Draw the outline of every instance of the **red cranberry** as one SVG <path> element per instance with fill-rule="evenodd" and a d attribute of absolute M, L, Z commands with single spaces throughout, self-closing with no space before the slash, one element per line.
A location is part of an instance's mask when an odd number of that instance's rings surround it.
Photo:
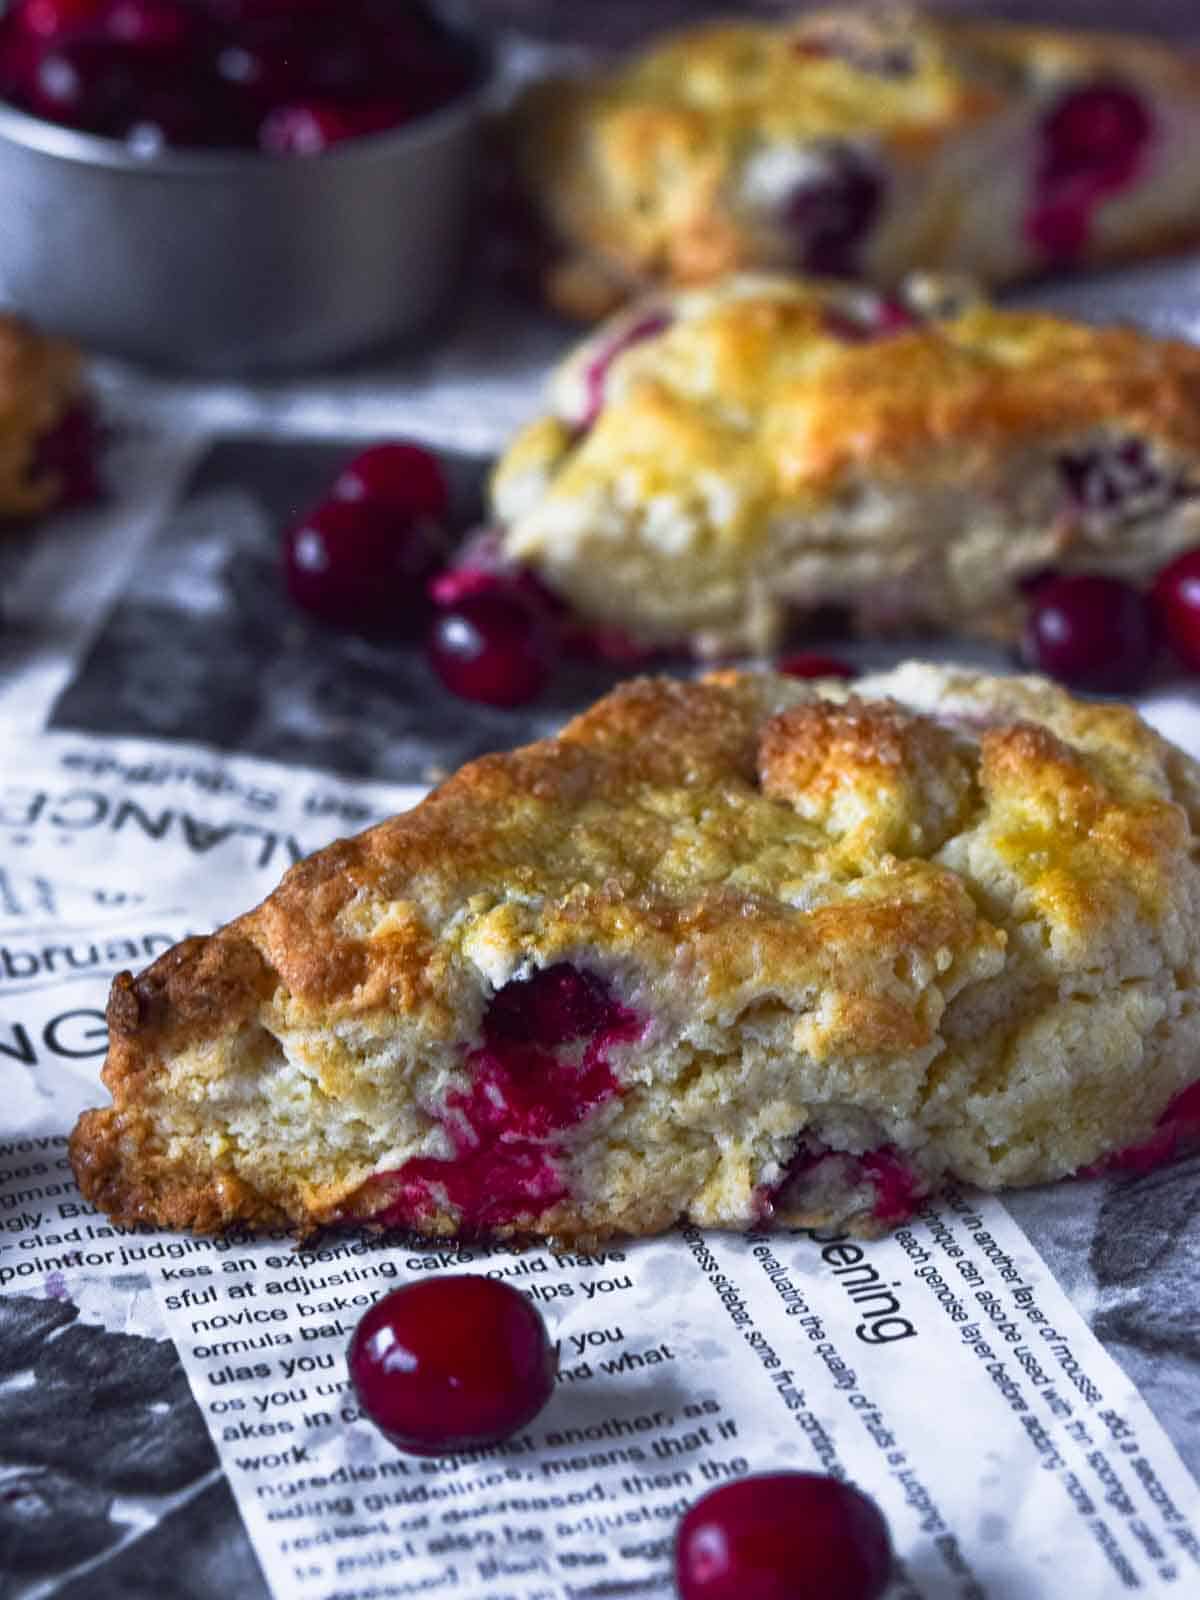
<path fill-rule="evenodd" d="M 1183 663 L 1193 670 L 1200 670 L 1200 547 L 1178 556 L 1159 574 L 1152 593 L 1152 601 L 1163 631 L 1172 650 Z"/>
<path fill-rule="evenodd" d="M 881 1600 L 893 1566 L 887 1523 L 874 1503 L 854 1487 L 818 1474 L 788 1472 L 750 1477 L 715 1488 L 695 1503 L 681 1520 L 676 1541 L 676 1579 L 680 1600 L 849 1600 Z"/>
<path fill-rule="evenodd" d="M 1154 653 L 1148 606 L 1139 592 L 1118 579 L 1089 575 L 1052 578 L 1037 587 L 1030 600 L 1022 651 L 1027 663 L 1055 678 L 1084 689 L 1118 692 L 1136 689 L 1148 673 Z"/>
<path fill-rule="evenodd" d="M 258 135 L 258 146 L 267 153 L 278 155 L 315 155 L 356 136 L 361 130 L 347 110 L 331 102 L 309 102 L 280 105 L 268 113 L 261 124 Z"/>
<path fill-rule="evenodd" d="M 368 502 L 385 507 L 397 515 L 423 516 L 443 520 L 449 512 L 449 491 L 442 467 L 433 453 L 419 445 L 398 441 L 371 446 L 357 455 L 342 468 L 334 482 L 331 493 L 333 498 L 353 502 Z"/>
<path fill-rule="evenodd" d="M 847 343 L 862 343 L 920 327 L 920 321 L 911 309 L 895 297 L 883 297 L 864 315 L 853 315 L 831 306 L 823 313 L 822 324 L 826 332 Z"/>
<path fill-rule="evenodd" d="M 375 505 L 328 498 L 287 532 L 284 550 L 287 589 L 297 604 L 327 621 L 348 627 L 402 629 L 422 608 L 425 582 L 438 554 L 435 533 L 426 519 L 402 519 Z"/>
<path fill-rule="evenodd" d="M 101 133 L 111 132 L 137 102 L 137 76 L 126 51 L 119 42 L 101 36 L 89 34 L 62 40 L 42 56 L 26 93 L 31 110 L 47 119 L 84 130 Z"/>
<path fill-rule="evenodd" d="M 557 649 L 553 631 L 540 611 L 511 590 L 492 589 L 464 597 L 453 607 L 437 614 L 426 646 L 430 663 L 447 688 L 460 697 L 498 707 L 514 707 L 534 699 L 549 681 L 556 663 Z"/>
<path fill-rule="evenodd" d="M 857 269 L 859 247 L 877 218 L 883 202 L 884 186 L 878 170 L 862 153 L 848 145 L 830 145 L 824 152 L 822 165 L 799 180 L 784 204 L 784 223 L 794 242 L 796 263 L 807 271 L 834 276 L 852 276 Z"/>
<path fill-rule="evenodd" d="M 1068 260 L 1082 252 L 1088 241 L 1092 212 L 1102 198 L 1125 187 L 1136 175 L 1154 127 L 1142 98 L 1120 84 L 1092 84 L 1065 94 L 1043 119 L 1040 130 L 1041 148 L 1036 181 L 1036 199 L 1025 224 L 1028 237 L 1050 260 Z"/>
<path fill-rule="evenodd" d="M 102 17 L 104 31 L 111 37 L 134 49 L 165 53 L 179 53 L 191 46 L 197 37 L 196 12 L 175 0 L 111 0 Z"/>
<path fill-rule="evenodd" d="M 608 374 L 617 357 L 636 345 L 658 336 L 671 326 L 673 318 L 669 312 L 654 311 L 637 320 L 608 343 L 587 367 L 584 374 L 585 408 L 579 423 L 580 429 L 587 430 L 596 422 L 605 402 L 605 390 Z"/>
<path fill-rule="evenodd" d="M 852 679 L 858 676 L 858 668 L 836 657 L 809 652 L 801 652 L 786 656 L 778 662 L 776 670 L 782 674 L 805 679 L 832 678 Z"/>
<path fill-rule="evenodd" d="M 86 27 L 94 22 L 103 8 L 105 0 L 17 0 L 10 13 L 16 27 L 22 31 L 43 40 L 56 40 Z"/>
<path fill-rule="evenodd" d="M 553 1392 L 558 1362 L 557 1351 L 537 1310 L 519 1291 L 498 1280 L 473 1274 L 424 1279 L 392 1292 L 365 1312 L 355 1331 L 347 1354 L 351 1381 L 363 1411 L 398 1448 L 420 1455 L 436 1455 L 497 1444 L 523 1428 L 542 1410 Z"/>

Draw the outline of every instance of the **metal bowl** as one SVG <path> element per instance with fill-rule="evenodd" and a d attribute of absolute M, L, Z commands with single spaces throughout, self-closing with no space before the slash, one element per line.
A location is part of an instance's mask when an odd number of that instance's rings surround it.
<path fill-rule="evenodd" d="M 326 365 L 416 333 L 431 323 L 456 280 L 469 205 L 476 134 L 490 73 L 482 55 L 476 87 L 438 111 L 394 130 L 348 141 L 316 156 L 276 157 L 242 150 L 170 150 L 146 157 L 115 141 L 50 124 L 0 102 L 0 302 L 93 349 L 157 366 L 213 375 L 292 370 Z"/>

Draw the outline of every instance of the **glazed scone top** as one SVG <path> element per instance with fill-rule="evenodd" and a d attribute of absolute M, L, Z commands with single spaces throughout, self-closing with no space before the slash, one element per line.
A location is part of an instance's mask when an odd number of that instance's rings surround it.
<path fill-rule="evenodd" d="M 1200 348 L 1122 328 L 1097 328 L 1047 315 L 971 304 L 959 313 L 871 338 L 871 319 L 888 306 L 869 291 L 839 290 L 792 279 L 744 274 L 708 288 L 661 295 L 613 320 L 572 354 L 551 382 L 550 413 L 521 431 L 499 463 L 493 482 L 494 509 L 510 555 L 539 567 L 580 609 L 654 638 L 672 638 L 747 615 L 760 562 L 768 564 L 761 587 L 776 583 L 787 559 L 843 550 L 846 595 L 869 574 L 862 562 L 870 554 L 877 577 L 899 576 L 947 540 L 963 543 L 1002 513 L 1041 541 L 1021 550 L 1009 534 L 1009 558 L 1053 566 L 1072 519 L 1059 456 L 1134 439 L 1158 473 L 1160 493 L 1184 502 L 1200 484 Z M 1118 514 L 1096 507 L 1094 564 L 1101 567 L 1112 523 L 1158 508 L 1153 493 Z M 969 584 L 941 621 L 962 623 L 971 604 Z M 1119 557 L 1136 562 L 1140 543 L 1124 538 Z M 757 643 L 746 622 L 734 643 Z M 994 580 L 1004 566 L 989 555 Z"/>
<path fill-rule="evenodd" d="M 85 1190 L 116 1215 L 213 1226 L 236 1215 L 330 1217 L 371 1177 L 415 1153 L 394 1147 L 399 1119 L 410 1141 L 433 1135 L 422 1110 L 444 1098 L 493 993 L 515 978 L 565 960 L 601 976 L 648 1025 L 622 1057 L 629 1135 L 664 1153 L 713 1126 L 718 1092 L 731 1135 L 748 1137 L 771 1107 L 738 1087 L 764 1039 L 799 1099 L 853 1107 L 895 1144 L 989 1187 L 1059 1177 L 1140 1136 L 1195 1074 L 1200 980 L 1200 788 L 1196 768 L 1124 707 L 1082 704 L 1046 683 L 911 666 L 849 688 L 730 673 L 695 684 L 653 679 L 626 684 L 550 741 L 471 763 L 416 809 L 299 864 L 265 904 L 209 939 L 186 941 L 137 979 L 118 979 L 110 1009 L 109 1085 L 116 1110 L 87 1114 L 72 1143 Z M 635 1181 L 620 1227 L 666 1226 L 684 1205 L 701 1217 L 708 1202 L 668 1196 L 664 1215 L 639 1214 Z M 759 1133 L 783 1161 L 800 1112 Z M 246 1198 L 248 1184 L 276 1195 L 269 1208 Z M 688 1090 L 688 1061 L 713 1071 Z M 655 1078 L 666 1051 L 678 1082 Z"/>
<path fill-rule="evenodd" d="M 77 351 L 64 341 L 46 336 L 14 317 L 0 313 L 0 519 L 30 517 L 51 504 L 61 488 L 52 476 L 34 477 L 37 443 L 52 430 L 78 397 L 81 362 Z"/>

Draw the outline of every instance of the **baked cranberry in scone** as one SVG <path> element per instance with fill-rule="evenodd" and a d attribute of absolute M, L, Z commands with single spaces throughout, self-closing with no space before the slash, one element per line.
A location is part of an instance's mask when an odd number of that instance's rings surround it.
<path fill-rule="evenodd" d="M 1156 1139 L 1156 1121 L 1200 1075 L 1200 865 L 1200 769 L 1123 707 L 1086 705 L 1039 679 L 997 679 L 915 665 L 852 684 L 728 672 L 697 683 L 639 679 L 620 688 L 549 741 L 470 764 L 412 811 L 302 862 L 263 905 L 211 937 L 187 940 L 138 977 L 119 976 L 110 1001 L 109 1108 L 85 1113 L 70 1142 L 75 1171 L 87 1197 L 119 1221 L 200 1227 L 364 1221 L 447 1235 L 533 1235 L 580 1240 L 664 1230 L 680 1219 L 722 1228 L 834 1225 L 872 1233 L 898 1224 L 948 1179 L 995 1189 L 1059 1178 Z"/>
<path fill-rule="evenodd" d="M 700 656 L 771 650 L 788 625 L 827 606 L 848 607 L 860 632 L 883 633 L 916 625 L 1014 639 L 1020 630 L 1023 580 L 1043 570 L 1147 583 L 1172 557 L 1200 543 L 1200 349 L 1126 328 L 1097 328 L 1042 314 L 992 308 L 936 275 L 908 281 L 895 296 L 844 284 L 743 273 L 706 288 L 658 294 L 612 319 L 568 356 L 550 382 L 548 413 L 522 429 L 500 461 L 492 483 L 492 523 L 502 529 L 502 555 L 538 576 L 594 628 L 618 627 L 643 646 L 686 644 Z"/>
<path fill-rule="evenodd" d="M 990 284 L 1152 253 L 1200 237 L 1200 170 L 1193 156 L 1200 129 L 1200 55 L 1137 37 L 979 22 L 885 4 L 822 10 L 784 19 L 705 23 L 658 42 L 617 69 L 534 87 L 514 119 L 517 163 L 547 233 L 539 269 L 548 298 L 572 314 L 593 318 L 650 283 L 695 284 L 734 270 L 791 268 L 894 285 L 913 267 L 969 271 Z"/>

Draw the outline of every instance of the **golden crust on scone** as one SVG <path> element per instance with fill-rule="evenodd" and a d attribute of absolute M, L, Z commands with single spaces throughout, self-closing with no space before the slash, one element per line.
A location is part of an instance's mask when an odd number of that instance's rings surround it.
<path fill-rule="evenodd" d="M 81 1117 L 70 1150 L 83 1193 L 117 1220 L 202 1228 L 370 1220 L 437 1233 L 533 1234 L 579 1240 L 663 1230 L 681 1218 L 712 1226 L 844 1224 L 867 1231 L 891 1225 L 948 1177 L 994 1189 L 1063 1177 L 1147 1136 L 1168 1104 L 1200 1073 L 1200 772 L 1123 706 L 1083 704 L 1040 679 L 997 679 L 914 664 L 850 689 L 753 674 L 629 682 L 570 724 L 558 738 L 469 764 L 416 808 L 296 866 L 266 903 L 211 937 L 190 940 L 113 989 L 106 1081 L 114 1106 Z"/>
<path fill-rule="evenodd" d="M 585 617 L 651 643 L 688 644 L 700 654 L 771 647 L 791 614 L 831 604 L 848 606 L 865 632 L 923 625 L 1002 635 L 1017 616 L 1020 579 L 1045 567 L 1149 578 L 1172 556 L 1200 542 L 1200 348 L 1123 328 L 1101 328 L 975 303 L 928 322 L 914 322 L 901 302 L 799 280 L 744 275 L 705 289 L 664 295 L 620 315 L 573 352 L 551 382 L 550 414 L 526 426 L 501 459 L 492 483 L 493 508 L 508 557 L 533 566 Z"/>
<path fill-rule="evenodd" d="M 81 399 L 81 363 L 77 350 L 64 341 L 43 335 L 15 317 L 0 312 L 0 522 L 27 518 L 48 509 L 59 497 L 61 486 L 53 473 L 39 473 L 37 466 L 38 447 Z"/>
<path fill-rule="evenodd" d="M 1200 65 L 1188 52 L 1139 38 L 937 18 L 904 5 L 831 9 L 776 23 L 748 20 L 705 24 L 664 40 L 613 72 L 537 86 L 519 111 L 514 132 L 518 166 L 560 249 L 544 287 L 552 301 L 573 315 L 600 316 L 647 282 L 698 283 L 747 267 L 850 274 L 891 286 L 914 267 L 967 271 L 996 284 L 1053 268 L 1126 259 L 1199 237 L 1200 177 L 1192 153 L 1200 126 Z"/>

